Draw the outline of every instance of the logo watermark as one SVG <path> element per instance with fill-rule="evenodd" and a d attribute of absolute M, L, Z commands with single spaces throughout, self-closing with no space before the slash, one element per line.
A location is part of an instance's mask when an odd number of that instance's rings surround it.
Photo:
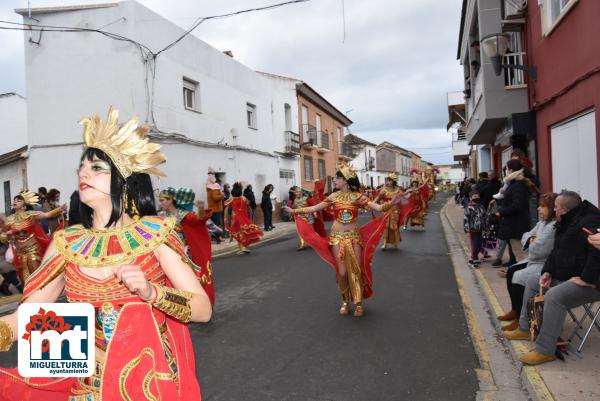
<path fill-rule="evenodd" d="M 88 377 L 93 374 L 95 366 L 95 327 L 94 323 L 95 313 L 93 305 L 85 303 L 24 303 L 18 307 L 18 372 L 24 377 Z"/>

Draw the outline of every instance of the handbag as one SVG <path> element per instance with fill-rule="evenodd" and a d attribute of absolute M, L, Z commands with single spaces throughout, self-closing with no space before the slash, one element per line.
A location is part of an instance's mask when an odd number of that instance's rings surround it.
<path fill-rule="evenodd" d="M 540 284 L 539 292 L 532 298 L 528 300 L 528 306 L 527 310 L 528 314 L 528 318 L 530 325 L 531 341 L 533 342 L 539 333 L 541 329 L 543 321 L 544 294 L 544 289 Z"/>

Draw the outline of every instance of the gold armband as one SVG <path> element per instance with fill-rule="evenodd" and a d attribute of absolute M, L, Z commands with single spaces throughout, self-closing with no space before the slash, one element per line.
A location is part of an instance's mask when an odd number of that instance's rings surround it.
<path fill-rule="evenodd" d="M 61 216 L 62 212 L 62 210 L 59 206 L 59 208 L 56 208 L 48 212 L 49 218 L 55 218 Z"/>
<path fill-rule="evenodd" d="M 307 214 L 308 212 L 307 208 L 297 208 L 299 209 L 294 209 L 293 214 Z"/>
<path fill-rule="evenodd" d="M 12 329 L 9 324 L 5 321 L 0 321 L 0 352 L 4 352 L 9 350 L 14 340 L 14 333 Z"/>
<path fill-rule="evenodd" d="M 382 211 L 385 212 L 386 212 L 391 209 L 394 205 L 393 206 L 392 202 L 387 202 L 382 205 Z"/>
<path fill-rule="evenodd" d="M 164 286 L 162 285 L 152 284 L 156 291 L 156 297 L 152 302 L 152 306 L 170 316 L 182 322 L 186 323 L 191 320 L 191 307 L 190 302 L 192 298 L 192 293 L 186 291 Z"/>

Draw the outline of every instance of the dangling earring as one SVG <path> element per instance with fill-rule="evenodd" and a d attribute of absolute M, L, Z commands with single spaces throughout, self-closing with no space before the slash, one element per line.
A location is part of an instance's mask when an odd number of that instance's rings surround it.
<path fill-rule="evenodd" d="M 127 213 L 132 215 L 133 220 L 139 220 L 140 218 L 139 212 L 137 208 L 133 199 L 129 199 L 128 194 L 127 196 L 127 191 L 125 191 L 123 203 L 124 203 L 124 208 Z"/>

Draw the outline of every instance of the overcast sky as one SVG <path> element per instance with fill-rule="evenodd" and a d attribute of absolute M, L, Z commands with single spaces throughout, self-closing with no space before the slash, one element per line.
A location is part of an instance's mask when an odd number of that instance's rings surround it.
<path fill-rule="evenodd" d="M 345 0 L 345 41 L 342 0 L 312 0 L 276 9 L 206 22 L 194 31 L 195 35 L 219 50 L 231 50 L 237 60 L 256 70 L 293 77 L 305 81 L 343 112 L 351 110 L 347 115 L 355 122 L 350 128 L 353 133 L 375 143 L 386 140 L 419 153 L 426 159 L 437 164 L 452 162 L 451 137 L 446 130 L 447 119 L 446 92 L 462 89 L 462 75 L 456 54 L 462 0 Z M 137 0 L 142 4 L 184 28 L 189 27 L 197 17 L 219 14 L 277 3 L 284 0 L 227 0 L 215 1 L 179 0 L 175 1 Z M 23 33 L 14 31 L 0 31 L 0 93 L 15 91 L 26 96 L 23 53 Z M 13 12 L 13 8 L 27 8 L 26 0 L 2 0 L 0 4 L 0 20 L 22 22 L 21 17 Z M 78 0 L 30 0 L 31 6 L 36 7 L 107 2 Z"/>

